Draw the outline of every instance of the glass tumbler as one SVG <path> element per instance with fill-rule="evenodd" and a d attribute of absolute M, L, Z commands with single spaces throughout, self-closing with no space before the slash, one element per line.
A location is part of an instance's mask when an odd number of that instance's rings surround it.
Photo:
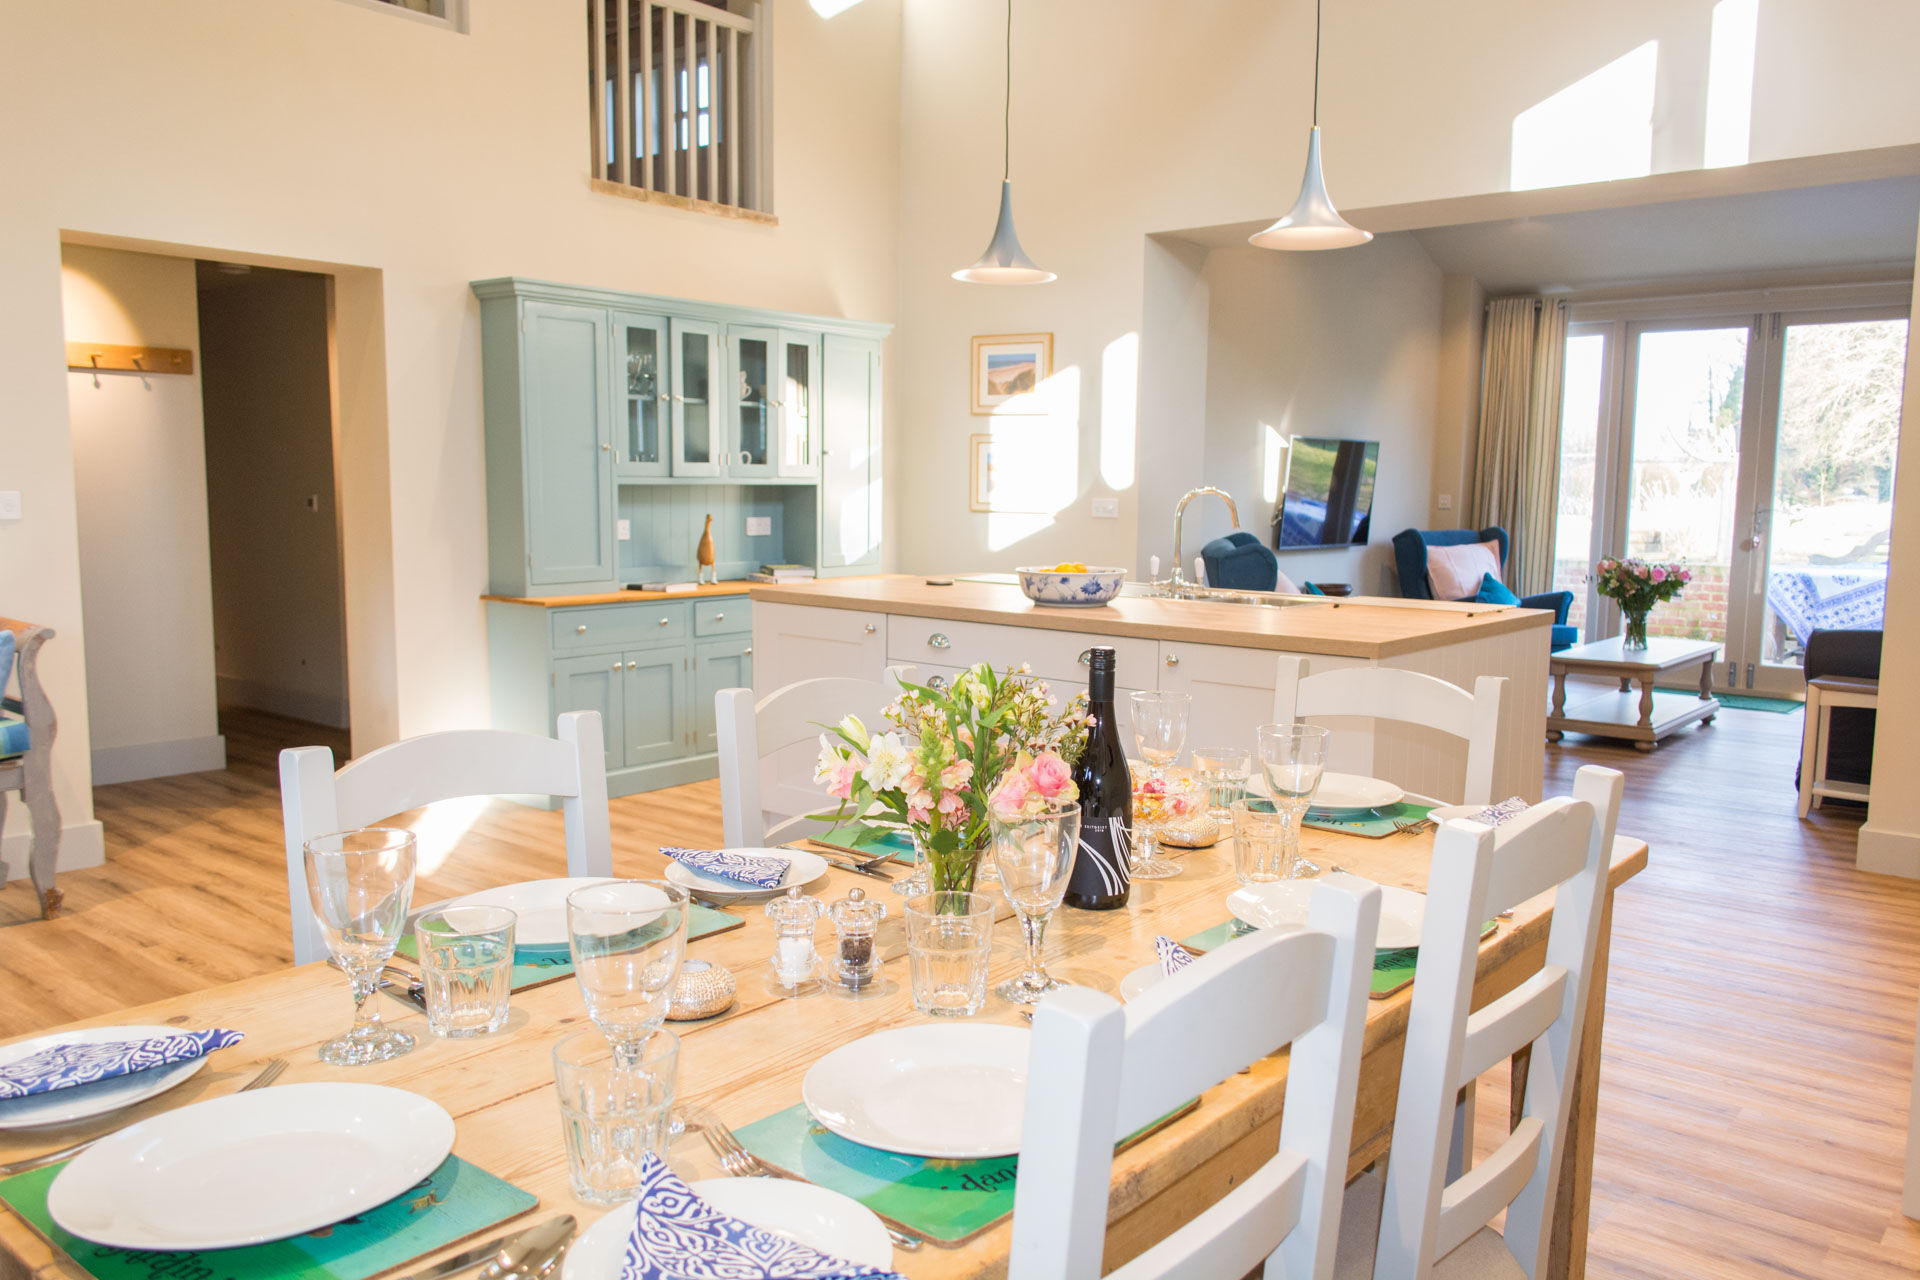
<path fill-rule="evenodd" d="M 1234 862 L 1236 879 L 1241 885 L 1276 882 L 1294 877 L 1294 859 L 1288 836 L 1290 828 L 1286 815 L 1270 801 L 1254 797 L 1235 801 L 1231 808 L 1234 842 Z"/>
<path fill-rule="evenodd" d="M 1217 820 L 1229 820 L 1232 803 L 1240 798 L 1252 765 L 1253 751 L 1243 748 L 1217 746 L 1193 748 L 1193 759 L 1198 781 L 1205 795 L 1206 813 Z"/>
<path fill-rule="evenodd" d="M 504 1026 L 509 1014 L 516 914 L 509 908 L 467 905 L 425 913 L 416 923 L 416 945 L 422 971 L 428 1027 L 434 1035 L 449 1038 L 464 1038 L 488 1034 Z"/>
<path fill-rule="evenodd" d="M 552 1051 L 572 1192 L 579 1200 L 608 1206 L 631 1200 L 638 1194 L 642 1160 L 647 1153 L 662 1154 L 669 1138 L 677 1072 L 678 1036 L 666 1030 L 655 1031 L 631 1063 L 615 1056 L 612 1046 L 596 1029 L 582 1029 L 558 1041 Z"/>
<path fill-rule="evenodd" d="M 979 1011 L 985 1001 L 991 949 L 993 900 L 986 894 L 944 891 L 921 895 L 906 901 L 910 979 L 915 1010 L 934 1016 L 969 1016 Z"/>

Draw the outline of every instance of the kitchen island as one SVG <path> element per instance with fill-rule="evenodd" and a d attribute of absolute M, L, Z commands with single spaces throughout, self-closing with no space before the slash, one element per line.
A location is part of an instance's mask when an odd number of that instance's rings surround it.
<path fill-rule="evenodd" d="M 1494 795 L 1540 799 L 1551 615 L 1505 606 L 1363 597 L 1307 598 L 1280 606 L 1128 594 L 1093 608 L 1036 606 L 1011 580 L 982 574 L 937 587 L 918 576 L 882 575 L 753 587 L 754 687 L 761 694 L 811 676 L 845 676 L 879 681 L 889 665 L 912 665 L 920 681 L 945 680 L 978 661 L 1001 667 L 1024 663 L 1063 694 L 1085 685 L 1085 651 L 1100 644 L 1116 649 L 1121 693 L 1151 689 L 1187 691 L 1194 695 L 1189 746 L 1253 745 L 1257 725 L 1271 722 L 1278 665 L 1283 656 L 1306 660 L 1309 673 L 1370 664 L 1423 672 L 1469 689 L 1479 675 L 1506 677 Z M 1422 728 L 1334 719 L 1331 768 L 1389 778 L 1415 792 L 1457 801 L 1464 788 L 1465 760 L 1458 740 Z M 798 749 L 777 767 L 778 788 L 804 787 L 816 797 L 809 758 L 802 778 Z"/>

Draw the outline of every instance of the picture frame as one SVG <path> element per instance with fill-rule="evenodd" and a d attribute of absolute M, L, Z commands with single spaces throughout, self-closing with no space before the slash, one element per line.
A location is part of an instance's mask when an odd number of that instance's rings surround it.
<path fill-rule="evenodd" d="M 970 435 L 969 450 L 970 461 L 969 472 L 970 479 L 969 510 L 978 513 L 1028 513 L 1041 510 L 1038 506 L 1020 501 L 1018 492 L 1010 494 L 1008 480 L 999 474 L 995 454 L 995 437 L 987 432 Z M 1003 436 L 998 443 L 1003 451 L 1012 452 L 1014 442 Z"/>
<path fill-rule="evenodd" d="M 1053 337 L 1051 333 L 979 335 L 971 339 L 971 413 L 976 416 L 1029 413 L 1038 415 L 1046 410 L 1031 394 L 1052 375 Z"/>

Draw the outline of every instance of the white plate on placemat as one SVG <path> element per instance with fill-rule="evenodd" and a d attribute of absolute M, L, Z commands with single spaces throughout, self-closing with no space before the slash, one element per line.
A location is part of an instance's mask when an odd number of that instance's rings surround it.
<path fill-rule="evenodd" d="M 123 1249 L 191 1250 L 237 1247 L 300 1235 L 387 1202 L 427 1176 L 445 1160 L 454 1141 L 454 1121 L 440 1105 L 405 1090 L 365 1084 L 301 1083 L 222 1096 L 136 1123 L 102 1139 L 61 1171 L 48 1190 L 48 1210 L 55 1223 L 80 1238 Z"/>
<path fill-rule="evenodd" d="M 1308 911 L 1314 880 L 1291 880 L 1244 886 L 1228 896 L 1226 905 L 1237 920 L 1257 928 L 1305 928 L 1308 922 Z M 1419 946 L 1424 920 L 1426 896 L 1400 887 L 1381 885 L 1381 913 L 1376 948 L 1397 949 Z"/>
<path fill-rule="evenodd" d="M 1383 780 L 1356 775 L 1325 772 L 1311 802 L 1311 809 L 1333 813 L 1376 809 L 1397 804 L 1405 795 L 1403 789 Z"/>
<path fill-rule="evenodd" d="M 444 907 L 486 906 L 510 909 L 516 913 L 515 944 L 517 949 L 565 952 L 569 947 L 569 934 L 565 903 L 568 894 L 580 888 L 611 882 L 609 877 L 547 879 L 502 886 L 470 894 L 447 902 Z"/>
<path fill-rule="evenodd" d="M 781 848 L 743 848 L 725 850 L 730 853 L 790 860 L 790 864 L 781 885 L 775 888 L 765 888 L 720 876 L 697 871 L 678 862 L 668 861 L 666 880 L 687 889 L 713 895 L 723 895 L 742 902 L 756 902 L 777 896 L 794 886 L 808 886 L 826 874 L 830 864 L 818 855 L 804 850 Z"/>
<path fill-rule="evenodd" d="M 890 1270 L 894 1251 L 883 1222 L 869 1209 L 845 1195 L 807 1183 L 777 1178 L 723 1178 L 692 1182 L 690 1188 L 717 1211 L 851 1262 Z M 562 1280 L 619 1280 L 638 1205 L 628 1204 L 605 1214 L 576 1240 L 565 1257 Z"/>
<path fill-rule="evenodd" d="M 1026 1029 L 985 1023 L 901 1027 L 869 1035 L 826 1054 L 809 1069 L 802 1083 L 802 1098 L 817 1122 L 843 1138 L 877 1149 L 930 1158 L 967 1159 L 1009 1156 L 1018 1154 L 1031 1035 Z"/>
<path fill-rule="evenodd" d="M 1131 1002 L 1164 979 L 1165 975 L 1159 960 L 1155 960 L 1130 971 L 1121 978 L 1119 984 L 1119 995 L 1123 1002 Z"/>
<path fill-rule="evenodd" d="M 207 1060 L 204 1056 L 28 1097 L 0 1100 L 0 1130 L 35 1128 L 84 1120 L 132 1106 L 173 1088 L 200 1070 Z M 180 1026 L 123 1025 L 55 1033 L 13 1043 L 0 1049 L 0 1064 L 10 1063 L 62 1045 L 136 1041 L 181 1034 Z"/>

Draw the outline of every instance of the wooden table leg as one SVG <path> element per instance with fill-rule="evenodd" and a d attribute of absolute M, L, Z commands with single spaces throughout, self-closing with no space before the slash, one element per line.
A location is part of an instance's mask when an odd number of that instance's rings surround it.
<path fill-rule="evenodd" d="M 1554 1280 L 1583 1280 L 1587 1253 L 1594 1150 L 1614 892 L 1610 887 L 1603 899 L 1599 932 L 1590 982 L 1589 1001 L 1578 1058 L 1573 1072 L 1571 1111 L 1562 1155 L 1555 1210 L 1551 1227 L 1547 1276 Z"/>
<path fill-rule="evenodd" d="M 1652 736 L 1652 714 L 1654 707 L 1654 676 L 1650 675 L 1640 679 L 1641 688 L 1638 727 L 1648 732 L 1649 736 L 1646 740 L 1636 740 L 1635 745 L 1639 750 L 1652 751 L 1657 744 L 1657 739 Z"/>
<path fill-rule="evenodd" d="M 1798 816 L 1805 819 L 1813 803 L 1812 789 L 1816 781 L 1816 751 L 1821 713 L 1821 691 L 1810 682 L 1807 690 L 1803 718 L 1803 740 L 1801 748 L 1797 809 Z"/>
<path fill-rule="evenodd" d="M 1702 664 L 1699 686 L 1699 697 L 1702 701 L 1712 697 L 1712 672 L 1716 660 L 1710 658 Z"/>
<path fill-rule="evenodd" d="M 1568 668 L 1558 664 L 1550 664 L 1550 671 L 1554 678 L 1555 683 L 1550 720 L 1564 717 Z M 1546 737 L 1551 742 L 1558 742 L 1564 737 L 1562 731 L 1550 727 Z"/>

